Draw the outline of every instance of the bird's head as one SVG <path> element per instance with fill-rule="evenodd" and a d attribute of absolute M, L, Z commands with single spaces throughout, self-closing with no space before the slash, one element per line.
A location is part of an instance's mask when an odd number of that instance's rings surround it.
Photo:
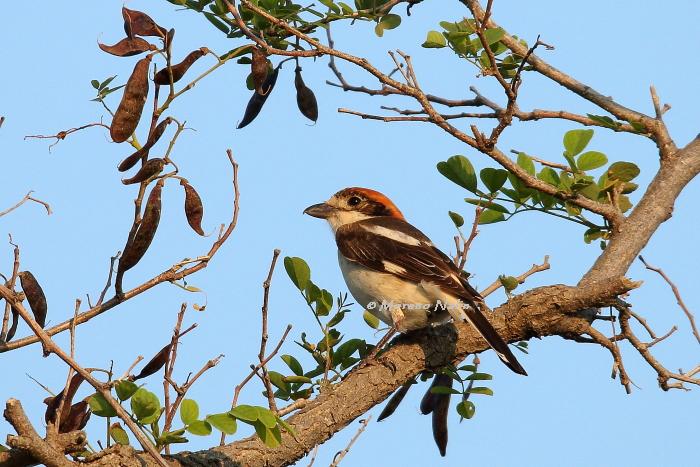
<path fill-rule="evenodd" d="M 334 230 L 343 225 L 374 217 L 391 217 L 404 220 L 402 213 L 391 200 L 381 193 L 367 188 L 351 187 L 342 190 L 333 195 L 328 201 L 310 206 L 304 210 L 304 213 L 317 218 L 326 219 Z"/>

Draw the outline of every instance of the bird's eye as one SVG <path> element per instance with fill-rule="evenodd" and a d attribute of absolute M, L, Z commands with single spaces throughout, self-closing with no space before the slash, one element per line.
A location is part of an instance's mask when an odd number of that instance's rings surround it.
<path fill-rule="evenodd" d="M 361 201 L 361 199 L 360 198 L 356 196 L 352 196 L 348 201 L 348 205 L 353 206 L 354 206 L 358 205 Z"/>

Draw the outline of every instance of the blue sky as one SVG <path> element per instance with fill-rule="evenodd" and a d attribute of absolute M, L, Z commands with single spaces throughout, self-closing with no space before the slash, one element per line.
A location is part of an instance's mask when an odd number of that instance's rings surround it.
<path fill-rule="evenodd" d="M 240 164 L 241 212 L 238 229 L 210 266 L 188 282 L 207 291 L 207 311 L 189 312 L 185 323 L 198 323 L 198 329 L 183 339 L 176 372 L 179 380 L 221 352 L 227 357 L 190 391 L 205 413 L 223 412 L 258 351 L 261 287 L 273 248 L 309 261 L 314 281 L 334 292 L 346 290 L 336 263 L 335 244 L 326 226 L 300 212 L 346 186 L 376 187 L 391 197 L 410 220 L 449 253 L 453 229 L 447 210 L 472 216 L 464 191 L 438 174 L 434 164 L 454 154 L 466 154 L 479 169 L 493 163 L 428 124 L 371 122 L 335 112 L 339 106 L 376 113 L 382 104 L 416 108 L 412 102 L 344 93 L 324 84 L 331 76 L 324 59 L 303 63 L 306 83 L 316 91 L 321 117 L 312 127 L 297 112 L 293 89 L 293 65 L 287 64 L 260 117 L 245 130 L 234 130 L 250 94 L 243 86 L 247 68 L 231 63 L 210 76 L 176 102 L 170 113 L 197 130 L 184 132 L 173 154 L 183 173 L 199 191 L 205 203 L 204 227 L 207 232 L 227 220 L 230 210 L 230 173 L 224 150 L 231 147 Z M 11 270 L 11 248 L 3 242 L 9 232 L 22 248 L 23 267 L 34 272 L 47 292 L 51 325 L 71 317 L 75 298 L 98 294 L 104 283 L 110 256 L 122 247 L 129 227 L 135 188 L 123 186 L 115 167 L 130 149 L 110 142 L 106 132 L 96 127 L 70 136 L 48 152 L 48 141 L 24 140 L 24 135 L 52 133 L 98 120 L 105 112 L 94 102 L 90 80 L 118 75 L 115 83 L 123 84 L 135 62 L 101 53 L 95 42 L 113 43 L 123 36 L 119 2 L 31 2 L 6 4 L 0 22 L 4 69 L 0 76 L 0 114 L 7 118 L 0 132 L 0 206 L 9 206 L 31 189 L 55 209 L 48 218 L 37 205 L 29 205 L 0 220 L 0 270 Z M 489 353 L 483 355 L 484 369 L 493 374 L 494 398 L 478 398 L 476 418 L 461 424 L 453 412 L 447 458 L 440 458 L 432 441 L 429 418 L 417 413 L 422 389 L 414 389 L 394 416 L 381 423 L 372 422 L 343 462 L 347 466 L 388 465 L 599 466 L 696 465 L 688 448 L 696 442 L 695 422 L 700 404 L 698 391 L 662 393 L 650 368 L 623 343 L 627 367 L 638 388 L 629 397 L 610 376 L 611 358 L 604 349 L 550 338 L 530 342 L 531 355 L 520 357 L 530 376 L 525 378 L 512 374 Z M 695 1 L 676 1 L 664 11 L 643 1 L 585 2 L 495 2 L 494 16 L 507 30 L 532 42 L 538 34 L 557 49 L 540 53 L 556 66 L 629 107 L 652 113 L 648 85 L 655 84 L 662 100 L 674 106 L 665 119 L 680 146 L 696 135 L 698 64 L 692 52 L 699 40 L 696 25 L 700 7 Z M 549 254 L 553 268 L 530 279 L 525 287 L 577 281 L 599 253 L 597 245 L 584 245 L 579 227 L 532 214 L 482 228 L 467 265 L 480 289 L 500 274 L 519 274 Z M 442 20 L 458 20 L 466 14 L 460 2 L 423 2 L 400 28 L 376 39 L 369 23 L 335 28 L 336 47 L 365 56 L 383 70 L 392 69 L 387 50 L 399 48 L 411 54 L 424 90 L 451 98 L 468 98 L 471 84 L 495 99 L 499 90 L 449 51 L 421 49 L 425 34 Z M 180 302 L 203 302 L 203 297 L 162 285 L 77 329 L 77 359 L 85 366 L 107 366 L 112 359 L 120 375 L 140 353 L 148 358 L 168 341 Z M 690 309 L 700 310 L 695 271 L 700 255 L 694 245 L 700 226 L 694 201 L 700 194 L 698 183 L 692 183 L 679 199 L 672 219 L 663 225 L 644 252 L 650 262 L 663 267 L 675 281 Z M 628 275 L 646 284 L 629 298 L 661 334 L 677 323 L 681 331 L 653 350 L 670 369 L 697 365 L 698 347 L 667 285 L 636 263 Z M 126 276 L 125 287 L 133 286 L 176 261 L 206 252 L 210 242 L 191 233 L 181 212 L 182 193 L 166 186 L 161 227 L 145 259 Z M 25 373 L 58 390 L 65 380 L 66 367 L 54 357 L 42 359 L 40 347 L 33 346 L 0 356 L 5 383 L 0 388 L 0 399 L 19 397 L 35 423 L 42 423 L 45 393 Z M 131 1 L 128 7 L 148 11 L 160 24 L 176 27 L 175 59 L 203 45 L 221 54 L 234 46 L 201 17 L 165 2 Z M 561 135 L 576 125 L 552 121 L 516 124 L 505 132 L 499 145 L 506 151 L 514 148 L 555 160 L 561 158 Z M 316 325 L 281 267 L 273 279 L 270 307 L 270 340 L 276 340 L 288 322 L 294 325 L 293 338 Z M 641 138 L 597 130 L 589 148 L 605 152 L 611 160 L 632 160 L 642 168 L 641 182 L 649 181 L 658 164 L 653 144 Z M 547 80 L 528 74 L 521 88 L 520 108 L 562 108 L 581 113 L 602 113 Z M 316 465 L 327 465 L 358 427 L 355 423 L 320 447 Z M 357 306 L 343 324 L 345 333 L 374 339 Z M 350 82 L 377 85 L 360 71 L 340 64 Z M 241 402 L 264 404 L 259 388 L 253 384 L 244 391 Z M 204 448 L 216 442 L 214 438 L 194 438 L 188 449 Z M 101 423 L 92 422 L 90 435 L 103 437 Z M 205 56 L 189 76 L 214 63 Z M 300 354 L 290 339 L 282 353 Z M 501 291 L 488 299 L 495 306 L 505 298 Z M 160 392 L 159 380 L 149 379 L 146 387 Z M 279 359 L 271 368 L 284 369 Z"/>

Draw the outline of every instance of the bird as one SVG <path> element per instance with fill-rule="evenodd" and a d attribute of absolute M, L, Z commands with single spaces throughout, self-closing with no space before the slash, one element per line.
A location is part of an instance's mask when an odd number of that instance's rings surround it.
<path fill-rule="evenodd" d="M 456 321 L 470 323 L 487 342 L 506 366 L 517 374 L 528 375 L 510 349 L 482 312 L 483 298 L 468 282 L 467 275 L 421 231 L 409 223 L 396 205 L 384 194 L 369 188 L 349 187 L 339 191 L 326 201 L 305 208 L 304 214 L 327 221 L 335 235 L 340 269 L 349 291 L 357 302 L 377 318 L 397 331 L 403 333 Z M 432 398 L 426 395 L 420 411 L 433 414 L 434 436 L 443 457 L 446 449 L 446 407 L 444 398 Z M 438 373 L 433 384 L 446 385 L 445 376 Z M 407 385 L 398 391 L 401 400 L 405 394 Z"/>

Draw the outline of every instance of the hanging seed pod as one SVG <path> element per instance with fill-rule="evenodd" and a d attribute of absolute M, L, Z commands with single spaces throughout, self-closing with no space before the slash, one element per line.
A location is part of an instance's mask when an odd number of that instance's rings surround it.
<path fill-rule="evenodd" d="M 157 50 L 156 46 L 139 37 L 134 38 L 126 38 L 113 45 L 106 45 L 98 42 L 98 45 L 101 50 L 116 56 L 124 57 L 136 55 L 151 50 Z"/>
<path fill-rule="evenodd" d="M 184 180 L 180 180 L 180 184 L 184 187 L 185 195 L 185 212 L 188 223 L 193 230 L 201 236 L 206 236 L 201 226 L 201 223 L 203 215 L 203 205 L 200 196 L 190 184 Z"/>
<path fill-rule="evenodd" d="M 269 95 L 272 91 L 276 82 L 280 67 L 279 64 L 268 76 L 263 86 L 264 94 L 259 94 L 256 90 L 253 94 L 248 103 L 242 120 L 239 124 L 237 128 L 240 129 L 248 125 L 258 116 Z"/>
<path fill-rule="evenodd" d="M 68 412 L 68 416 L 62 419 L 59 429 L 59 433 L 67 433 L 83 429 L 86 425 L 91 415 L 91 412 L 87 400 L 83 400 L 71 406 L 69 410 L 65 410 Z"/>
<path fill-rule="evenodd" d="M 392 415 L 405 397 L 413 384 L 413 380 L 408 380 L 410 381 L 403 385 L 396 391 L 382 411 L 377 420 L 378 422 L 383 420 Z"/>
<path fill-rule="evenodd" d="M 45 295 L 41 287 L 36 279 L 30 271 L 24 271 L 18 273 L 22 288 L 34 317 L 36 322 L 44 329 L 47 313 L 47 304 Z"/>
<path fill-rule="evenodd" d="M 118 143 L 126 141 L 134 132 L 139 122 L 147 97 L 149 88 L 148 79 L 148 70 L 153 55 L 149 55 L 137 62 L 131 75 L 126 84 L 122 98 L 118 108 L 113 118 L 110 128 L 110 133 L 113 140 Z"/>
<path fill-rule="evenodd" d="M 160 370 L 167 362 L 168 360 L 172 343 L 170 343 L 162 348 L 143 368 L 138 375 L 133 378 L 133 381 L 144 378 L 153 374 Z"/>
<path fill-rule="evenodd" d="M 146 14 L 140 11 L 128 9 L 124 7 L 122 9 L 122 13 L 124 20 L 124 29 L 128 37 L 132 37 L 136 35 L 141 36 L 154 36 L 164 38 L 166 38 L 168 31 L 155 23 L 155 21 Z"/>
<path fill-rule="evenodd" d="M 433 436 L 442 457 L 446 456 L 446 449 L 448 441 L 448 428 L 447 423 L 450 401 L 450 394 L 441 394 L 434 408 L 432 415 L 432 426 Z M 447 387 L 452 387 L 452 379 L 448 377 L 449 381 Z"/>
<path fill-rule="evenodd" d="M 301 73 L 302 68 L 297 66 L 295 70 L 295 78 L 294 82 L 296 90 L 296 96 L 298 107 L 303 115 L 314 122 L 316 122 L 318 118 L 318 106 L 316 98 L 312 90 L 305 85 Z"/>
<path fill-rule="evenodd" d="M 263 50 L 258 47 L 253 47 L 252 51 L 251 72 L 256 93 L 263 95 L 270 91 L 264 86 L 271 66 L 271 63 Z"/>
<path fill-rule="evenodd" d="M 117 275 L 119 281 L 125 272 L 136 265 L 144 255 L 151 243 L 155 235 L 160 220 L 161 210 L 161 193 L 164 182 L 161 178 L 156 184 L 149 195 L 141 222 L 131 242 L 126 245 L 118 266 Z"/>
<path fill-rule="evenodd" d="M 144 182 L 154 176 L 159 174 L 163 169 L 165 165 L 164 159 L 160 158 L 154 158 L 145 162 L 139 170 L 133 177 L 126 179 L 122 179 L 122 183 L 126 185 Z"/>
<path fill-rule="evenodd" d="M 8 331 L 6 338 L 6 342 L 9 342 L 14 336 L 16 332 L 18 324 L 19 318 L 19 314 L 17 310 L 13 307 L 11 309 L 12 319 L 12 323 Z"/>
<path fill-rule="evenodd" d="M 118 166 L 119 171 L 123 172 L 132 168 L 139 160 L 148 155 L 150 149 L 155 145 L 162 135 L 167 127 L 173 120 L 169 117 L 167 117 L 156 126 L 145 144 L 138 150 L 123 160 Z"/>
<path fill-rule="evenodd" d="M 183 61 L 171 67 L 173 82 L 174 83 L 180 80 L 193 63 L 206 54 L 209 53 L 209 49 L 203 47 L 191 52 L 187 55 Z M 170 85 L 170 77 L 168 72 L 168 68 L 164 68 L 156 73 L 154 77 L 154 82 L 159 85 Z"/>
<path fill-rule="evenodd" d="M 55 396 L 47 398 L 43 401 L 47 406 L 45 414 L 45 421 L 47 424 L 56 422 L 57 412 L 65 396 L 65 399 L 63 413 L 61 420 L 62 425 L 69 413 L 69 409 L 73 398 L 84 379 L 80 374 L 74 374 L 71 379 L 67 391 L 63 390 Z"/>

